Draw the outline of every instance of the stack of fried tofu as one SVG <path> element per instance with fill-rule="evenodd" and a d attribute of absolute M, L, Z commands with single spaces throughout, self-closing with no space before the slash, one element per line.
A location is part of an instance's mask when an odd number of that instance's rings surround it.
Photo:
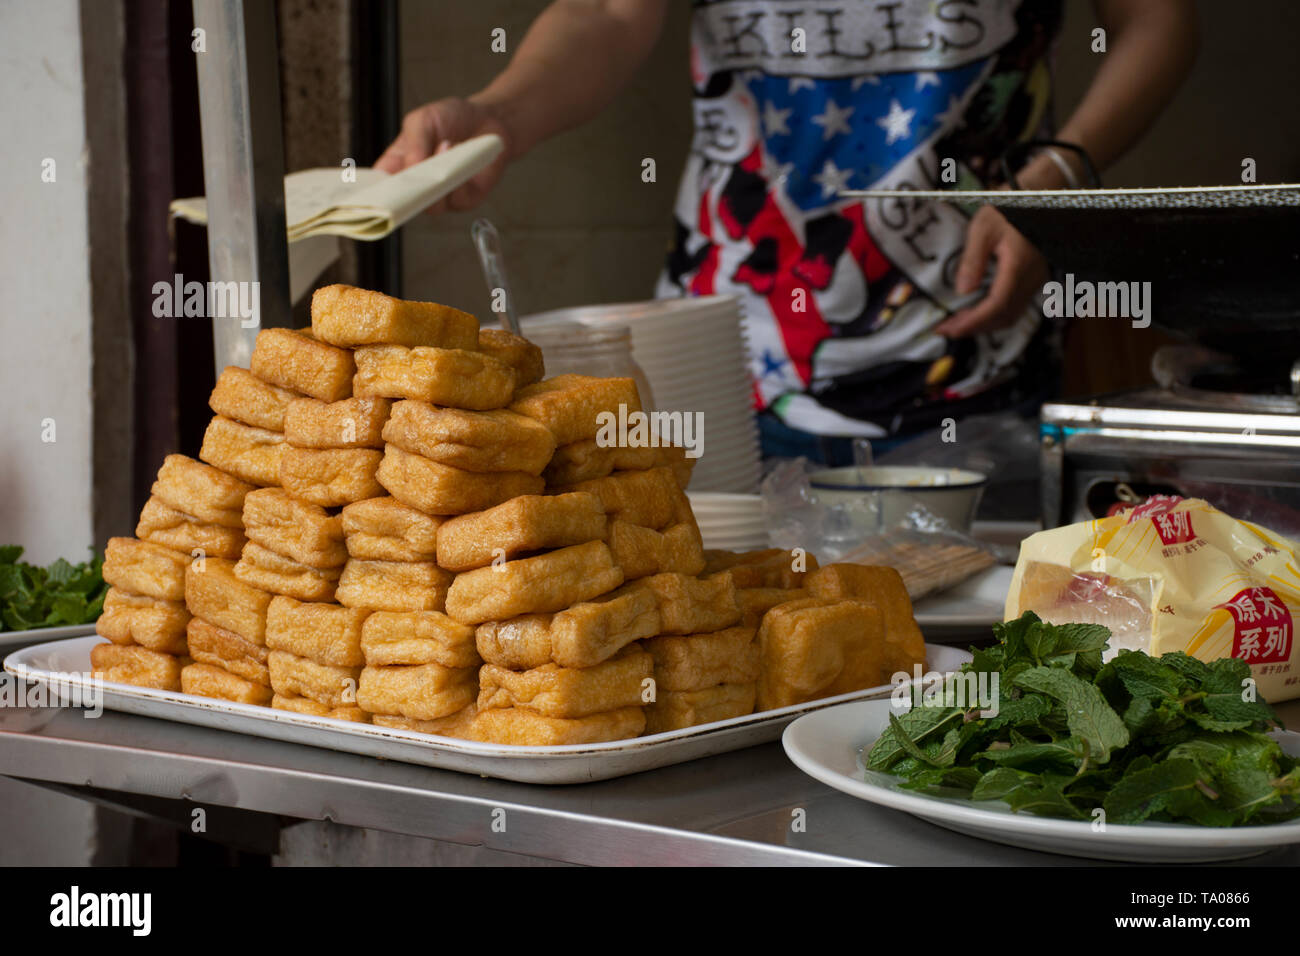
<path fill-rule="evenodd" d="M 182 671 L 191 661 L 188 635 L 198 635 L 197 645 L 203 649 L 208 626 L 186 606 L 190 562 L 202 567 L 211 562 L 229 566 L 245 545 L 241 516 L 244 498 L 254 486 L 216 468 L 181 455 L 166 457 L 136 527 L 137 538 L 113 538 L 108 541 L 103 573 L 110 586 L 96 632 L 113 642 L 92 649 L 92 669 L 106 679 L 170 690 L 182 689 Z"/>
<path fill-rule="evenodd" d="M 541 350 L 508 333 L 480 333 L 475 319 L 448 311 L 437 321 L 425 321 L 422 335 L 375 331 L 372 341 L 357 344 L 356 394 L 392 401 L 391 414 L 382 431 L 383 452 L 376 476 L 388 496 L 346 507 L 343 514 L 349 557 L 339 592 L 340 603 L 370 611 L 362 629 L 359 704 L 380 726 L 465 737 L 474 719 L 479 661 L 472 627 L 445 614 L 453 572 L 436 559 L 441 528 L 451 517 L 481 510 L 542 488 L 541 474 L 555 445 L 548 431 L 504 409 L 520 386 L 542 378 Z"/>
<path fill-rule="evenodd" d="M 643 704 L 653 665 L 636 640 L 654 634 L 659 622 L 652 602 L 643 595 L 610 595 L 629 577 L 609 544 L 610 513 L 598 488 L 550 488 L 551 493 L 520 496 L 483 511 L 451 518 L 438 529 L 438 563 L 459 573 L 448 594 L 447 614 L 476 628 L 476 645 L 485 662 L 479 673 L 480 688 L 472 733 L 477 739 L 506 744 L 570 744 L 638 736 L 644 728 Z M 619 406 L 641 409 L 633 380 L 565 375 L 525 387 L 516 396 L 509 411 L 551 435 L 553 449 L 596 441 L 601 414 L 617 414 Z M 658 530 L 689 514 L 689 505 L 670 468 L 625 472 L 642 483 L 639 496 L 628 488 L 623 517 L 654 538 L 640 563 L 657 562 L 663 550 Z"/>
<path fill-rule="evenodd" d="M 892 568 L 840 564 L 818 567 L 814 556 L 775 549 L 748 553 L 708 552 L 706 574 L 733 580 L 745 625 L 757 629 L 754 709 L 762 712 L 890 683 L 894 674 L 901 672 L 911 676 L 914 665 L 925 662 L 925 646 L 900 574 Z"/>
<path fill-rule="evenodd" d="M 115 643 L 94 648 L 94 670 L 110 679 L 393 728 L 505 744 L 587 744 L 673 730 L 877 685 L 925 658 L 899 575 L 887 569 L 834 565 L 821 569 L 809 554 L 705 552 L 685 491 L 693 463 L 680 448 L 610 446 L 607 425 L 642 411 L 634 380 L 565 375 L 546 380 L 539 349 L 506 331 L 479 330 L 474 317 L 443 306 L 401 300 L 346 286 L 328 286 L 313 296 L 311 330 L 264 329 L 258 337 L 249 370 L 225 369 L 212 395 L 213 418 L 198 461 L 169 455 L 133 539 L 111 540 L 104 571 L 111 585 L 99 631 Z"/>

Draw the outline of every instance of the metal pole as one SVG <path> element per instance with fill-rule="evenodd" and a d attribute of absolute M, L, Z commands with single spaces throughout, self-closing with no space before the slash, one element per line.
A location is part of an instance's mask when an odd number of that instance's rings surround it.
<path fill-rule="evenodd" d="M 217 374 L 227 365 L 248 366 L 258 327 L 289 327 L 291 320 L 283 179 L 284 162 L 275 6 L 273 0 L 193 0 L 195 27 L 203 32 L 204 51 L 196 51 L 208 224 L 210 279 L 213 283 L 243 282 L 256 305 L 256 322 L 237 315 L 213 315 L 213 341 Z"/>

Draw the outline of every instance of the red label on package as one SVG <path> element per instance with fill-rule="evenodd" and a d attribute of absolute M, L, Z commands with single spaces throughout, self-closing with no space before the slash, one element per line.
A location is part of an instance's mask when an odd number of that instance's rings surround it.
<path fill-rule="evenodd" d="M 1135 507 L 1128 513 L 1126 523 L 1130 524 L 1136 521 L 1149 518 L 1164 546 L 1184 543 L 1194 540 L 1196 536 L 1192 525 L 1190 512 L 1172 510 L 1184 499 L 1175 496 L 1155 495 L 1142 504 Z"/>
<path fill-rule="evenodd" d="M 1215 607 L 1227 610 L 1234 619 L 1233 656 L 1254 664 L 1285 662 L 1290 658 L 1292 634 L 1292 619 L 1288 606 L 1268 587 L 1254 587 L 1241 590 L 1229 601 Z"/>

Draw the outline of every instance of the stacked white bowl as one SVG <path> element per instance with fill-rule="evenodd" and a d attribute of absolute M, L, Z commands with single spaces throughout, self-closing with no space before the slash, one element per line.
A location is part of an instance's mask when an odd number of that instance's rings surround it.
<path fill-rule="evenodd" d="M 740 551 L 758 550 L 768 547 L 768 536 L 761 495 L 702 492 L 691 490 L 687 494 L 701 532 L 704 548 Z"/>
<path fill-rule="evenodd" d="M 690 485 L 691 490 L 748 494 L 756 493 L 761 475 L 761 457 L 739 301 L 735 296 L 707 296 L 554 310 L 521 319 L 524 335 L 535 323 L 572 322 L 593 326 L 621 325 L 631 329 L 633 358 L 648 378 L 656 411 L 702 414 L 703 440 Z"/>

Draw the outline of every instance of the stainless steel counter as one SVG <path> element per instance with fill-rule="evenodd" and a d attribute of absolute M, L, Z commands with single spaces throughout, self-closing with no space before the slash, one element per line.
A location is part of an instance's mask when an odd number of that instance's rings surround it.
<path fill-rule="evenodd" d="M 103 800 L 105 793 L 171 806 L 175 819 L 186 819 L 195 807 L 234 808 L 301 820 L 317 820 L 574 864 L 811 865 L 1076 865 L 1083 861 L 983 842 L 837 793 L 797 771 L 777 743 L 620 779 L 576 786 L 541 787 L 475 777 L 117 713 L 88 720 L 80 711 L 13 707 L 0 710 L 0 774 Z M 1275 865 L 1300 865 L 1300 848 L 1273 851 L 1250 862 Z"/>

